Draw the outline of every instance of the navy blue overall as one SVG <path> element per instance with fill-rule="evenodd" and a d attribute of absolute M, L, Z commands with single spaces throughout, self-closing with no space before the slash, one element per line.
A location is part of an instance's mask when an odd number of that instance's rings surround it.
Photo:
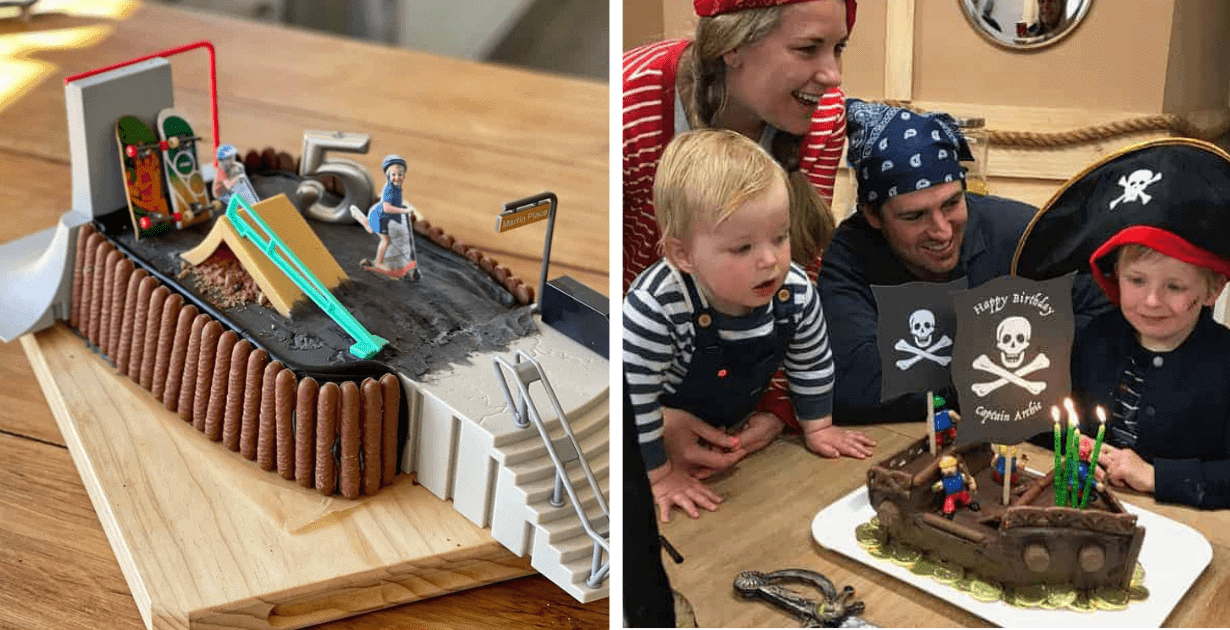
<path fill-rule="evenodd" d="M 772 300 L 773 318 L 775 322 L 773 335 L 744 340 L 721 340 L 718 333 L 723 323 L 740 318 L 726 315 L 702 304 L 695 281 L 690 274 L 680 274 L 695 310 L 693 322 L 695 331 L 694 351 L 685 376 L 674 393 L 663 393 L 661 405 L 687 411 L 716 427 L 728 429 L 740 426 L 752 412 L 768 385 L 773 374 L 782 363 L 787 345 L 794 335 L 796 327 L 794 317 L 797 310 L 791 289 L 782 287 Z"/>

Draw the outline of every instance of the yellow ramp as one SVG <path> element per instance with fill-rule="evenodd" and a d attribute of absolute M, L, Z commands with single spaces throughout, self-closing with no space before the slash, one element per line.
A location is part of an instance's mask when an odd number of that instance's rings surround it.
<path fill-rule="evenodd" d="M 226 243 L 278 312 L 288 318 L 292 307 L 306 295 L 251 241 L 240 236 L 224 214 L 218 219 L 208 235 L 199 245 L 181 254 L 181 258 L 190 265 L 199 265 L 211 256 L 221 243 Z M 335 289 L 347 276 L 299 212 L 283 193 L 255 204 L 253 208 L 314 275 L 329 289 Z"/>

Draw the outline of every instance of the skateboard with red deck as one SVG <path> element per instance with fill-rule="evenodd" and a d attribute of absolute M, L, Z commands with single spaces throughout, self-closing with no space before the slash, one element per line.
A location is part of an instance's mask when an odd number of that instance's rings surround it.
<path fill-rule="evenodd" d="M 151 129 L 142 121 L 132 116 L 125 116 L 116 121 L 116 138 L 134 233 L 137 239 L 163 234 L 173 229 L 177 220 L 171 211 L 163 184 L 163 178 L 160 142 Z"/>

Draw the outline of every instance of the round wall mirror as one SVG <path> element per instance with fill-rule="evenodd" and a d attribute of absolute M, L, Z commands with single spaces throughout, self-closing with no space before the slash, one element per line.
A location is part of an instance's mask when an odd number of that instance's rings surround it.
<path fill-rule="evenodd" d="M 964 15 L 977 32 L 992 43 L 1012 49 L 1029 49 L 1043 47 L 1054 43 L 1071 33 L 1087 13 L 1092 0 L 958 0 Z"/>

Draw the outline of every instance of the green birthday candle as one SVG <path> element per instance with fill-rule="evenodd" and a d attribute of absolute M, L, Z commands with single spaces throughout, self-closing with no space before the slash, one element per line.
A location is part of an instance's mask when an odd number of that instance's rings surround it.
<path fill-rule="evenodd" d="M 1064 405 L 1068 413 L 1069 431 L 1069 437 L 1067 449 L 1065 455 L 1066 459 L 1065 466 L 1065 493 L 1067 489 L 1067 483 L 1072 483 L 1072 490 L 1068 495 L 1064 504 L 1074 507 L 1076 506 L 1076 492 L 1078 479 L 1079 441 L 1080 434 L 1079 421 L 1071 398 L 1065 398 Z"/>
<path fill-rule="evenodd" d="M 1054 466 L 1053 470 L 1054 502 L 1056 506 L 1066 503 L 1066 499 L 1063 469 L 1061 461 L 1062 444 L 1061 417 L 1061 413 L 1059 407 L 1053 405 L 1051 411 L 1054 423 Z"/>
<path fill-rule="evenodd" d="M 1092 454 L 1083 494 L 1081 501 L 1080 508 L 1084 509 L 1088 502 L 1094 477 L 1097 469 L 1096 468 L 1101 446 L 1103 442 L 1106 424 L 1106 416 L 1105 409 L 1100 405 L 1095 408 L 1095 412 L 1099 420 L 1100 425 L 1097 434 Z"/>

